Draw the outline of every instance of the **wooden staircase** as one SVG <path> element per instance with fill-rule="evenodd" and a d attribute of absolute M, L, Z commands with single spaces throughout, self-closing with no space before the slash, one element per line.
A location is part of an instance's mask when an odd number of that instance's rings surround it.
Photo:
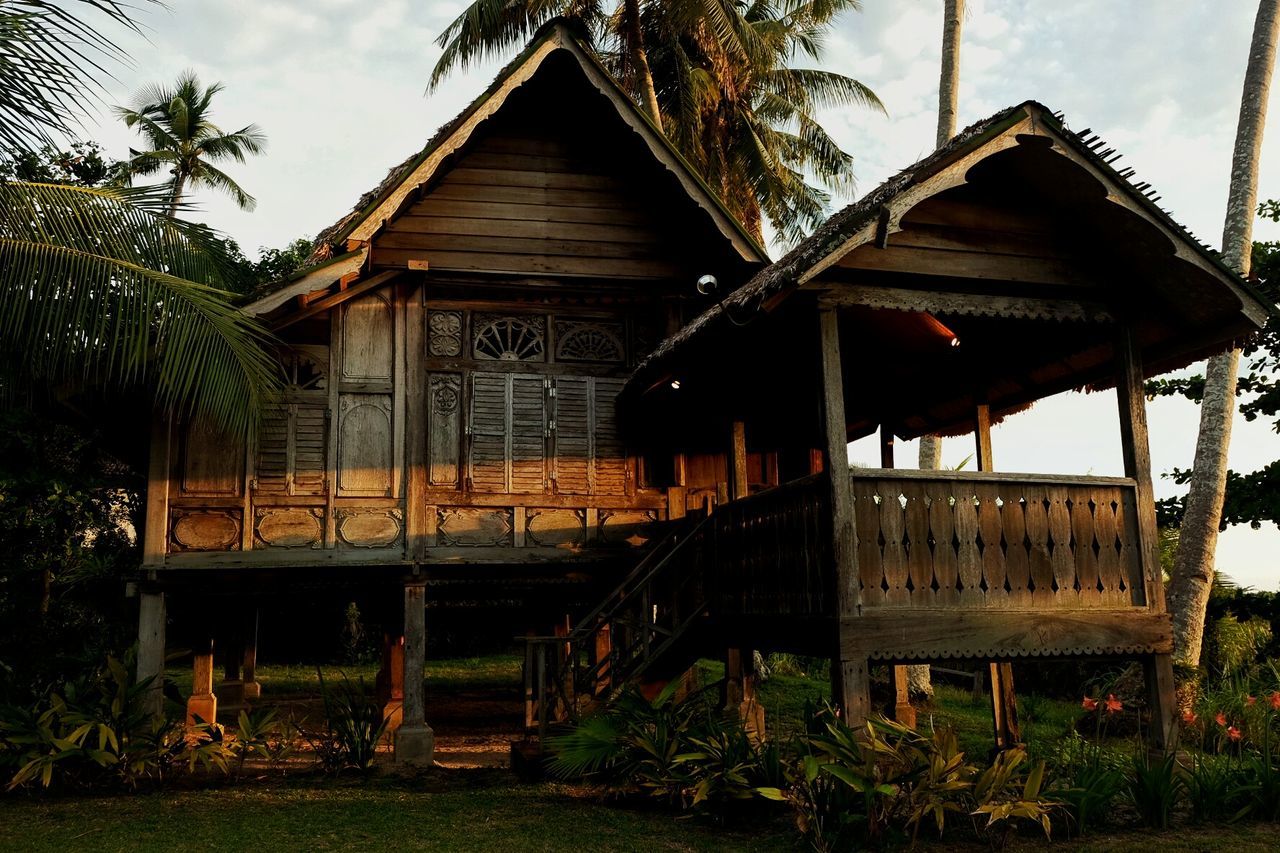
<path fill-rule="evenodd" d="M 608 596 L 563 636 L 526 637 L 525 677 L 526 731 L 541 743 L 550 724 L 577 720 L 582 711 L 609 696 L 627 682 L 642 676 L 658 679 L 681 676 L 704 652 L 711 617 L 710 592 L 713 516 L 683 518 L 668 530 Z"/>

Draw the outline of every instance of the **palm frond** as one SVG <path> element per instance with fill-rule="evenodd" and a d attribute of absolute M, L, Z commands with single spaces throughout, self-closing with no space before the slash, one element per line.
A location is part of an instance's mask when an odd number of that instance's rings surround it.
<path fill-rule="evenodd" d="M 28 151 L 53 142 L 51 133 L 71 133 L 78 120 L 97 99 L 101 90 L 95 78 L 105 73 L 104 64 L 123 61 L 126 56 L 112 40 L 100 32 L 95 20 L 137 31 L 133 16 L 137 7 L 113 0 L 4 0 L 0 5 L 0 146 Z"/>
<path fill-rule="evenodd" d="M 190 179 L 195 183 L 204 185 L 224 193 L 232 199 L 242 210 L 251 211 L 256 208 L 256 199 L 243 190 L 233 178 L 207 162 L 202 162 L 192 174 Z"/>
<path fill-rule="evenodd" d="M 0 185 L 0 338 L 11 359 L 20 354 L 19 380 L 45 385 L 66 382 L 152 388 L 162 409 L 240 433 L 251 428 L 262 400 L 279 388 L 270 348 L 272 338 L 257 322 L 230 305 L 227 293 L 214 287 L 223 269 L 212 250 L 214 233 L 147 210 L 145 192 L 2 181 Z"/>

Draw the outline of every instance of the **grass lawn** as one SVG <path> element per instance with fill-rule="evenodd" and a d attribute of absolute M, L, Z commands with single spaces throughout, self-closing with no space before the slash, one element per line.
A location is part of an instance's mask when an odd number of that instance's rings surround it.
<path fill-rule="evenodd" d="M 368 778 L 326 778 L 307 770 L 194 787 L 140 794 L 86 797 L 0 796 L 0 851 L 227 849 L 556 851 L 587 849 L 605 851 L 674 850 L 792 851 L 801 849 L 785 807 L 755 801 L 723 825 L 634 804 L 605 803 L 593 789 L 551 782 L 523 785 L 504 769 L 437 769 L 404 775 L 390 766 Z M 426 678 L 429 714 L 434 705 L 441 748 L 465 740 L 496 718 L 506 725 L 519 718 L 520 662 L 514 655 L 430 662 Z M 1203 829 L 1182 826 L 1164 834 L 1137 829 L 1093 835 L 1081 842 L 1055 842 L 1051 849 L 1077 851 L 1154 851 L 1176 853 L 1230 848 L 1235 853 L 1280 850 L 1280 826 L 1249 824 L 1238 827 Z M 983 756 L 990 743 L 989 709 L 963 689 L 939 685 L 936 706 L 921 713 L 921 726 L 955 726 L 970 753 Z M 784 737 L 800 728 L 806 702 L 820 702 L 828 690 L 825 678 L 777 673 L 759 691 L 773 733 Z M 314 666 L 265 666 L 259 670 L 265 696 L 287 705 L 315 697 L 319 684 Z M 1024 704 L 1031 717 L 1023 728 L 1032 746 L 1051 743 L 1069 728 L 1077 713 L 1072 704 L 1029 697 Z M 372 685 L 372 666 L 324 667 L 325 680 L 360 679 Z M 1045 840 L 1027 833 L 1010 844 L 1013 850 L 1045 849 Z M 959 841 L 950 833 L 944 849 L 986 850 L 982 844 Z M 699 674 L 706 684 L 720 676 L 719 664 L 703 662 Z M 509 734 L 491 736 L 491 748 L 502 748 Z"/>

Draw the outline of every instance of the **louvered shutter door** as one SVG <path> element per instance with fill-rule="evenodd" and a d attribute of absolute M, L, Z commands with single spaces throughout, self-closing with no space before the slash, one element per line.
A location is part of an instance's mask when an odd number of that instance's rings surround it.
<path fill-rule="evenodd" d="M 546 381 L 540 376 L 512 376 L 511 381 L 511 409 L 510 434 L 511 462 L 510 491 L 517 493 L 540 493 L 546 490 L 546 417 L 545 413 Z"/>
<path fill-rule="evenodd" d="M 593 382 L 593 435 L 594 475 L 593 492 L 597 494 L 624 494 L 627 486 L 627 459 L 617 425 L 615 400 L 623 385 L 623 380 L 615 379 L 595 378 Z"/>
<path fill-rule="evenodd" d="M 257 453 L 255 473 L 258 492 L 265 494 L 288 494 L 288 446 L 290 427 L 290 407 L 286 405 L 271 405 L 264 411 L 257 439 Z"/>
<path fill-rule="evenodd" d="M 591 469 L 591 380 L 586 377 L 559 377 L 556 381 L 555 427 L 555 473 L 558 492 L 568 494 L 585 494 L 591 491 L 590 475 Z"/>
<path fill-rule="evenodd" d="M 327 442 L 326 405 L 322 403 L 299 403 L 294 405 L 293 426 L 294 451 L 293 456 L 293 494 L 304 495 L 324 495 L 327 464 Z"/>
<path fill-rule="evenodd" d="M 507 458 L 509 379 L 508 375 L 475 373 L 472 377 L 472 389 L 469 429 L 469 475 L 472 490 L 488 492 L 507 492 Z"/>

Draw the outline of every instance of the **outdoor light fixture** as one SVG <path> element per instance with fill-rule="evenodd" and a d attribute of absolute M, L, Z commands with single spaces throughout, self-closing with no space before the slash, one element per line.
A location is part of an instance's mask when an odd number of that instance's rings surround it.
<path fill-rule="evenodd" d="M 920 313 L 923 323 L 931 333 L 947 340 L 950 347 L 958 347 L 960 344 L 960 340 L 954 331 L 953 331 L 931 314 L 927 313 Z"/>
<path fill-rule="evenodd" d="M 703 296 L 710 296 L 714 294 L 718 288 L 718 281 L 714 275 L 706 274 L 698 278 L 696 285 L 697 292 Z"/>
<path fill-rule="evenodd" d="M 673 379 L 670 383 L 670 387 L 674 390 L 679 390 L 681 386 L 681 382 L 677 379 Z"/>

